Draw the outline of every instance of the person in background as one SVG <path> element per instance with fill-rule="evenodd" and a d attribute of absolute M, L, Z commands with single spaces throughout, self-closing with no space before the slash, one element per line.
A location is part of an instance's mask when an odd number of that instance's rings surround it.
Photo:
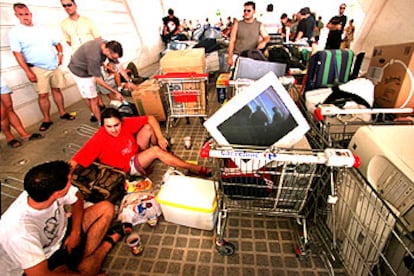
<path fill-rule="evenodd" d="M 13 135 L 11 131 L 11 125 L 15 129 L 20 136 L 23 141 L 31 141 L 39 139 L 44 138 L 44 136 L 38 133 L 31 133 L 27 132 L 22 123 L 20 119 L 16 113 L 13 107 L 13 103 L 11 95 L 12 91 L 7 85 L 2 76 L 1 77 L 1 85 L 0 92 L 1 100 L 0 104 L 1 116 L 1 130 L 5 136 L 8 146 L 12 148 L 17 148 L 22 145 L 21 141 L 17 140 Z"/>
<path fill-rule="evenodd" d="M 71 167 L 66 161 L 52 161 L 35 166 L 28 171 L 24 178 L 24 190 L 0 218 L 0 266 L 2 270 L 2 275 L 23 275 L 28 276 L 51 275 L 104 275 L 99 273 L 104 259 L 109 251 L 123 236 L 122 228 L 118 226 L 110 228 L 115 212 L 113 204 L 108 201 L 102 201 L 86 208 L 77 188 L 71 185 Z"/>
<path fill-rule="evenodd" d="M 57 38 L 51 37 L 51 32 L 33 25 L 32 18 L 32 14 L 27 6 L 22 3 L 16 3 L 12 5 L 16 16 L 19 20 L 20 24 L 12 28 L 9 33 L 9 39 L 10 47 L 18 63 L 25 73 L 29 81 L 34 84 L 38 93 L 38 103 L 43 116 L 43 121 L 38 129 L 45 132 L 53 123 L 50 117 L 50 105 L 49 94 L 51 91 L 55 103 L 57 107 L 60 118 L 66 120 L 73 120 L 76 118 L 65 111 L 63 94 L 61 90 L 65 85 L 64 74 L 60 71 L 59 66 L 62 62 L 63 57 L 62 46 Z"/>
<path fill-rule="evenodd" d="M 344 37 L 341 44 L 341 49 L 350 49 L 351 45 L 351 43 L 354 39 L 355 27 L 353 23 L 355 22 L 353 21 L 355 20 L 351 19 L 348 24 L 345 28 L 344 33 Z"/>
<path fill-rule="evenodd" d="M 331 18 L 329 22 L 327 23 L 327 27 L 329 30 L 327 41 L 325 47 L 327 49 L 339 49 L 341 44 L 342 38 L 342 34 L 347 21 L 347 17 L 344 14 L 346 7 L 346 3 L 345 5 L 344 3 L 340 5 L 339 10 L 339 15 L 337 15 Z"/>
<path fill-rule="evenodd" d="M 283 13 L 280 18 L 280 28 L 278 29 L 278 33 L 282 35 L 284 41 L 286 40 L 287 32 L 287 28 L 289 28 L 287 24 L 289 19 L 287 14 L 285 13 Z"/>
<path fill-rule="evenodd" d="M 118 110 L 112 108 L 108 108 L 103 111 L 101 121 L 101 127 L 84 145 L 72 158 L 70 162 L 74 169 L 78 163 L 83 167 L 87 167 L 93 162 L 98 160 L 101 163 L 121 170 L 133 176 L 145 176 L 148 174 L 147 169 L 157 159 L 169 166 L 186 169 L 200 176 L 208 177 L 211 176 L 212 170 L 206 167 L 188 163 L 167 151 L 168 143 L 167 139 L 163 135 L 159 123 L 153 116 L 142 116 L 126 117 L 122 118 Z"/>
<path fill-rule="evenodd" d="M 88 17 L 82 16 L 77 12 L 77 5 L 75 0 L 61 0 L 61 4 L 69 16 L 61 22 L 61 28 L 63 36 L 68 45 L 71 46 L 72 54 L 84 43 L 91 40 L 101 38 L 101 36 L 95 24 Z M 110 95 L 110 93 L 103 89 L 99 89 L 98 98 L 98 103 L 100 110 L 103 110 L 105 107 L 101 94 L 105 94 Z M 90 122 L 97 122 L 97 119 L 93 113 L 91 113 Z"/>
<path fill-rule="evenodd" d="M 102 64 L 108 59 L 111 64 L 116 64 L 120 74 L 127 80 L 130 89 L 137 89 L 136 85 L 133 84 L 131 79 L 123 68 L 119 63 L 118 59 L 123 56 L 123 49 L 121 44 L 116 41 L 106 41 L 101 39 L 97 39 L 86 42 L 78 48 L 72 56 L 68 67 L 72 74 L 82 97 L 87 100 L 87 105 L 100 123 L 101 113 L 98 104 L 96 86 L 98 84 L 112 93 L 114 98 L 122 102 L 123 98 L 119 91 L 118 91 L 105 82 L 105 81 L 102 77 L 101 68 Z"/>
<path fill-rule="evenodd" d="M 300 20 L 298 26 L 296 34 L 294 41 L 298 42 L 302 39 L 307 39 L 310 45 L 311 43 L 311 39 L 313 35 L 313 30 L 315 25 L 309 8 L 305 7 L 306 8 L 302 8 L 298 14 Z"/>
<path fill-rule="evenodd" d="M 274 12 L 273 13 L 274 9 L 273 4 L 268 4 L 266 10 L 266 12 L 261 16 L 260 20 L 263 24 L 265 29 L 268 34 L 276 34 L 281 27 L 281 25 L 278 21 Z"/>
<path fill-rule="evenodd" d="M 324 28 L 324 23 L 322 22 L 322 18 L 323 17 L 319 16 L 316 22 L 313 35 L 314 37 L 315 42 L 318 42 L 319 40 L 321 30 Z"/>
<path fill-rule="evenodd" d="M 180 33 L 180 20 L 174 14 L 174 10 L 170 8 L 169 10 L 168 8 L 168 16 L 167 16 L 162 19 L 163 23 L 162 40 L 165 44 L 166 45 L 170 42 L 172 37 Z"/>
<path fill-rule="evenodd" d="M 290 41 L 294 41 L 294 39 L 296 35 L 298 25 L 299 21 L 298 15 L 297 13 L 293 13 L 292 16 L 289 28 L 290 28 L 290 32 L 289 39 Z"/>
<path fill-rule="evenodd" d="M 263 24 L 255 19 L 255 2 L 249 1 L 244 4 L 243 16 L 243 20 L 235 21 L 232 28 L 228 50 L 228 62 L 229 66 L 232 66 L 234 62 L 233 59 L 233 54 L 240 55 L 242 52 L 254 49 L 264 49 L 266 45 L 270 40 L 269 36 L 265 29 Z"/>

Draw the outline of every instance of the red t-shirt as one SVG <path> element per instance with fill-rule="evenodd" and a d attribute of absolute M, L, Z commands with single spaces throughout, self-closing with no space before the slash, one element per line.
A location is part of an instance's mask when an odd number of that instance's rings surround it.
<path fill-rule="evenodd" d="M 148 116 L 141 116 L 137 117 L 133 117 L 123 118 L 121 127 L 121 131 L 118 137 L 114 137 L 109 134 L 102 125 L 98 130 L 72 158 L 75 162 L 87 168 L 92 162 L 97 161 L 103 164 L 111 166 L 122 170 L 128 173 L 130 171 L 130 167 L 129 163 L 132 156 L 138 152 L 139 148 L 136 142 L 135 134 L 146 124 L 148 123 Z"/>

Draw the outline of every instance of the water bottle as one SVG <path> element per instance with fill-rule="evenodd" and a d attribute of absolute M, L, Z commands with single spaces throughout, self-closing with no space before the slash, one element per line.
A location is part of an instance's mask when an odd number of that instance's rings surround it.
<path fill-rule="evenodd" d="M 226 88 L 218 87 L 217 90 L 217 98 L 219 103 L 222 104 L 223 104 L 226 99 Z"/>

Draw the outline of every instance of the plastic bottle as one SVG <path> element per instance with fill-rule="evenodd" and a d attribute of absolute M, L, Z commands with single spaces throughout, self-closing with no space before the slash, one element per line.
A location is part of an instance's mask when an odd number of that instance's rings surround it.
<path fill-rule="evenodd" d="M 157 226 L 158 222 L 158 217 L 156 213 L 155 208 L 154 209 L 152 203 L 148 202 L 146 205 L 146 212 L 147 222 L 149 225 L 149 226 L 153 227 Z"/>

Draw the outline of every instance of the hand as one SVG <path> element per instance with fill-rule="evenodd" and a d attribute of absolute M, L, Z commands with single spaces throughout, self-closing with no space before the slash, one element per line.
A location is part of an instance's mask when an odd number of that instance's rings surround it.
<path fill-rule="evenodd" d="M 158 143 L 159 147 L 163 149 L 163 150 L 167 150 L 168 144 L 168 140 L 164 137 L 162 137 L 158 139 Z"/>
<path fill-rule="evenodd" d="M 80 233 L 79 235 L 73 234 L 71 233 L 65 240 L 63 244 L 64 248 L 68 251 L 69 254 L 71 254 L 73 248 L 75 248 L 79 245 L 80 241 Z"/>
<path fill-rule="evenodd" d="M 26 71 L 27 78 L 28 78 L 30 82 L 37 83 L 37 78 L 35 74 L 30 70 L 27 72 Z"/>
<path fill-rule="evenodd" d="M 116 99 L 121 102 L 124 100 L 124 99 L 121 93 L 117 92 L 116 93 Z"/>
<path fill-rule="evenodd" d="M 227 61 L 229 66 L 231 67 L 233 64 L 233 55 L 228 55 L 228 57 Z"/>

